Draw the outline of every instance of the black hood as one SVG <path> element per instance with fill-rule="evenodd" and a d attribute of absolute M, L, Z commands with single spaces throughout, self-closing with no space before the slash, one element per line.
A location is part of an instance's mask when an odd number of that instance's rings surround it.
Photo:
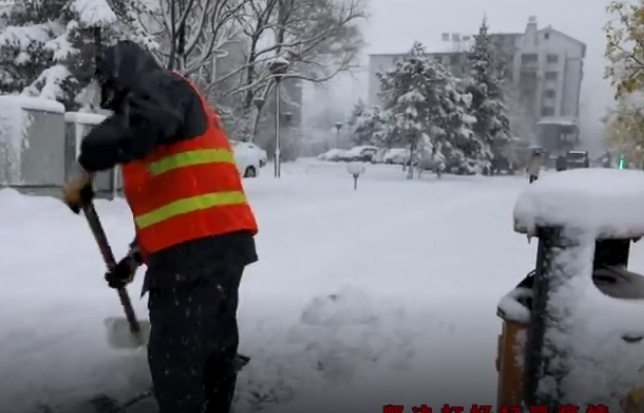
<path fill-rule="evenodd" d="M 107 109 L 113 109 L 126 94 L 137 87 L 141 80 L 147 77 L 154 71 L 162 70 L 151 53 L 135 43 L 130 41 L 121 41 L 105 49 L 97 60 L 96 71 L 95 76 L 101 86 L 101 106 Z M 106 88 L 111 88 L 115 93 L 115 99 L 106 106 L 105 92 Z"/>

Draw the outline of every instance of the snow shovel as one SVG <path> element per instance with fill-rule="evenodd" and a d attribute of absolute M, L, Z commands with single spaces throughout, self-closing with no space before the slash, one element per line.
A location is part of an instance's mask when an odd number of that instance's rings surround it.
<path fill-rule="evenodd" d="M 108 341 L 111 347 L 119 349 L 126 348 L 135 348 L 147 345 L 150 329 L 150 322 L 137 320 L 128 292 L 124 287 L 117 289 L 117 290 L 120 301 L 125 313 L 125 318 L 119 317 L 112 317 L 105 319 L 104 323 L 108 334 Z M 107 267 L 112 270 L 116 265 L 116 261 L 97 213 L 92 201 L 85 203 L 82 209 Z"/>

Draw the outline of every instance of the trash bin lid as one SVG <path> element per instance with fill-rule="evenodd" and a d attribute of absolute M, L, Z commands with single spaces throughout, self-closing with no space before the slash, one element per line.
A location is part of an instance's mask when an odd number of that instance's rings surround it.
<path fill-rule="evenodd" d="M 644 171 L 594 168 L 564 171 L 545 176 L 526 188 L 516 201 L 514 209 L 514 230 L 520 233 L 535 235 L 537 227 L 565 227 L 581 229 L 584 234 L 592 233 L 596 239 L 629 239 L 644 236 L 644 190 Z"/>

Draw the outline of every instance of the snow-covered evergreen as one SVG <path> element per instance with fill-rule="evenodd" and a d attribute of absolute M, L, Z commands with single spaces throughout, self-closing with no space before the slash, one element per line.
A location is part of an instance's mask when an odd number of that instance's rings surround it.
<path fill-rule="evenodd" d="M 129 0 L 17 0 L 8 17 L 7 25 L 0 34 L 0 93 L 17 93 L 61 101 L 69 111 L 91 104 L 93 97 L 88 88 L 93 74 L 93 62 L 100 48 L 122 39 L 129 39 L 153 48 L 156 44 L 140 25 L 134 15 Z"/>
<path fill-rule="evenodd" d="M 481 166 L 489 168 L 494 158 L 500 156 L 510 139 L 510 124 L 507 109 L 504 102 L 502 79 L 498 78 L 494 57 L 494 49 L 489 35 L 486 21 L 484 19 L 469 56 L 472 68 L 465 90 L 472 96 L 471 108 L 470 112 L 476 119 L 473 125 L 473 130 L 476 135 L 478 144 L 469 148 L 472 152 L 467 156 L 479 158 L 482 162 Z"/>
<path fill-rule="evenodd" d="M 431 164 L 437 159 L 444 161 L 448 171 L 458 173 L 473 173 L 480 160 L 479 149 L 482 145 L 471 129 L 476 119 L 469 115 L 471 96 L 465 93 L 458 80 L 448 72 L 444 66 L 428 57 L 421 43 L 415 43 L 409 55 L 392 70 L 380 75 L 382 95 L 390 121 L 387 130 L 387 146 L 409 146 L 414 163 Z M 409 177 L 413 176 L 413 171 L 409 171 Z"/>
<path fill-rule="evenodd" d="M 387 122 L 388 124 L 387 112 L 382 111 L 380 107 L 376 106 L 371 108 L 364 108 L 360 113 L 351 126 L 351 138 L 355 145 L 380 145 L 386 140 L 387 132 Z"/>
<path fill-rule="evenodd" d="M 437 82 L 444 71 L 440 71 L 438 65 L 430 61 L 427 57 L 423 45 L 417 42 L 403 61 L 397 63 L 395 68 L 379 76 L 381 84 L 381 94 L 385 104 L 385 108 L 391 115 L 391 123 L 387 139 L 390 146 L 399 145 L 409 147 L 412 160 L 416 160 L 421 146 L 427 142 L 432 142 L 428 134 L 432 128 L 432 121 L 436 111 L 440 109 L 440 93 Z M 411 167 L 408 176 L 411 180 L 414 174 Z M 435 138 L 438 131 L 435 126 L 433 132 Z"/>
<path fill-rule="evenodd" d="M 367 108 L 367 107 L 364 102 L 360 98 L 357 103 L 354 105 L 350 114 L 347 122 L 347 126 L 351 127 L 355 126 L 356 123 L 358 119 L 364 112 Z"/>
<path fill-rule="evenodd" d="M 443 116 L 439 119 L 441 127 L 444 132 L 442 139 L 438 143 L 436 152 L 442 155 L 447 171 L 459 174 L 475 174 L 479 169 L 480 159 L 479 155 L 482 144 L 478 137 L 472 130 L 476 118 L 470 115 L 471 95 L 464 92 L 461 84 L 454 78 L 447 77 L 441 102 Z"/>

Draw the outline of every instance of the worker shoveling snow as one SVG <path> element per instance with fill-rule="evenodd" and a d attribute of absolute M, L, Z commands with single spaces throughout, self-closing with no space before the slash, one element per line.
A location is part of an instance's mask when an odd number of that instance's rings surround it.
<path fill-rule="evenodd" d="M 146 345 L 154 394 L 160 413 L 194 412 L 227 413 L 231 408 L 240 362 L 237 353 L 239 338 L 237 322 L 238 290 L 245 267 L 257 260 L 254 237 L 258 230 L 253 212 L 248 204 L 230 144 L 216 114 L 188 80 L 159 66 L 151 54 L 134 42 L 122 41 L 105 49 L 97 59 L 95 77 L 101 89 L 101 107 L 112 112 L 105 120 L 91 129 L 82 141 L 79 154 L 64 189 L 64 202 L 76 213 L 84 212 L 107 267 L 105 276 L 108 286 L 116 289 L 125 317 L 106 319 L 109 345 L 118 348 L 135 349 Z M 125 196 L 134 218 L 136 237 L 125 257 L 116 261 L 92 203 L 92 181 L 97 172 L 118 167 L 122 170 Z M 137 268 L 145 264 L 147 268 L 142 293 L 148 295 L 149 323 L 136 318 L 126 287 L 134 278 Z"/>

